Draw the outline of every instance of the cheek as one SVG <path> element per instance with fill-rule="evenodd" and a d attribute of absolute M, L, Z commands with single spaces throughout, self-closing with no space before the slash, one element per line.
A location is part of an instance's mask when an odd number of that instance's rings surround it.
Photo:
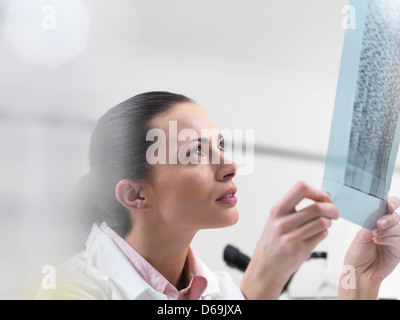
<path fill-rule="evenodd" d="M 157 195 L 158 202 L 160 207 L 159 209 L 171 218 L 182 219 L 188 218 L 196 216 L 196 213 L 201 213 L 208 210 L 212 207 L 214 194 L 212 193 L 214 181 L 210 168 L 197 166 L 196 168 L 178 168 L 169 171 L 168 175 L 164 175 L 164 178 L 159 180 Z"/>
<path fill-rule="evenodd" d="M 200 170 L 196 170 L 196 172 L 180 175 L 182 176 L 176 176 L 172 181 L 171 188 L 174 192 L 174 198 L 180 200 L 181 205 L 190 206 L 192 203 L 192 206 L 198 205 L 202 203 L 211 203 L 211 191 L 213 186 L 213 182 L 210 178 L 210 175 L 205 172 Z"/>

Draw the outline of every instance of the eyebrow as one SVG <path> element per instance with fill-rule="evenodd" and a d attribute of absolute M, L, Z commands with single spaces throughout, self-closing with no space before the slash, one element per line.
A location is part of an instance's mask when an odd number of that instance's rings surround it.
<path fill-rule="evenodd" d="M 209 139 L 204 137 L 200 138 L 196 138 L 191 140 L 187 142 L 179 148 L 182 148 L 188 145 L 193 142 L 209 143 Z M 217 139 L 218 142 L 221 138 L 223 138 L 222 134 L 220 132 Z"/>

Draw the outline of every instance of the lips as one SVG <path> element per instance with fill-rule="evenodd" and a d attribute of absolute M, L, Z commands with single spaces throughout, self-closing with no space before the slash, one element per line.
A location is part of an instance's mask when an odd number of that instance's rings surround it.
<path fill-rule="evenodd" d="M 237 203 L 237 199 L 235 196 L 237 189 L 236 187 L 232 187 L 227 190 L 217 199 L 216 200 L 217 202 L 222 203 L 233 205 Z"/>

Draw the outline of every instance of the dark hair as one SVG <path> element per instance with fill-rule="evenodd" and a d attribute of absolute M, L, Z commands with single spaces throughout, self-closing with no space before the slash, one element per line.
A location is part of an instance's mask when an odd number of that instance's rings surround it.
<path fill-rule="evenodd" d="M 115 188 L 118 182 L 123 179 L 130 179 L 134 181 L 145 179 L 149 176 L 150 165 L 146 159 L 146 151 L 153 141 L 146 141 L 146 135 L 150 129 L 150 123 L 155 117 L 168 111 L 177 104 L 194 101 L 185 96 L 173 93 L 161 91 L 153 91 L 139 94 L 123 102 L 108 110 L 98 121 L 91 137 L 89 153 L 90 172 L 82 178 L 84 185 L 90 189 L 91 198 L 85 210 L 92 211 L 84 213 L 92 216 L 92 222 L 105 222 L 123 238 L 131 228 L 131 222 L 125 207 L 120 204 L 115 195 Z"/>

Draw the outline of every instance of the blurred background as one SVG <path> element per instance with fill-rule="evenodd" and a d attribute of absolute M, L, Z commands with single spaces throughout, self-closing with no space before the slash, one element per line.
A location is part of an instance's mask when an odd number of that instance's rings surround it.
<path fill-rule="evenodd" d="M 254 129 L 256 148 L 254 170 L 251 175 L 236 176 L 240 221 L 231 228 L 200 231 L 192 244 L 196 252 L 211 269 L 228 271 L 238 285 L 243 273 L 226 265 L 222 257 L 224 247 L 231 243 L 250 257 L 266 222 L 270 209 L 299 179 L 321 188 L 344 36 L 342 8 L 349 3 L 344 0 L 284 0 L 276 1 L 254 0 L 196 0 L 1 0 L 0 5 L 0 294 L 1 299 L 27 298 L 43 276 L 41 272 L 44 265 L 56 265 L 83 249 L 88 230 L 87 223 L 68 209 L 68 200 L 78 179 L 88 171 L 88 148 L 90 135 L 98 118 L 111 107 L 132 96 L 145 91 L 165 90 L 184 94 L 193 99 L 208 112 L 218 128 Z M 316 249 L 327 252 L 327 268 L 335 287 L 341 271 L 344 254 L 359 227 L 341 218 L 333 224 L 328 237 Z M 380 298 L 400 298 L 400 272 L 397 268 L 383 285 Z M 399 172 L 396 168 L 390 193 L 400 195 Z M 313 275 L 309 272 L 307 281 L 313 282 Z"/>

